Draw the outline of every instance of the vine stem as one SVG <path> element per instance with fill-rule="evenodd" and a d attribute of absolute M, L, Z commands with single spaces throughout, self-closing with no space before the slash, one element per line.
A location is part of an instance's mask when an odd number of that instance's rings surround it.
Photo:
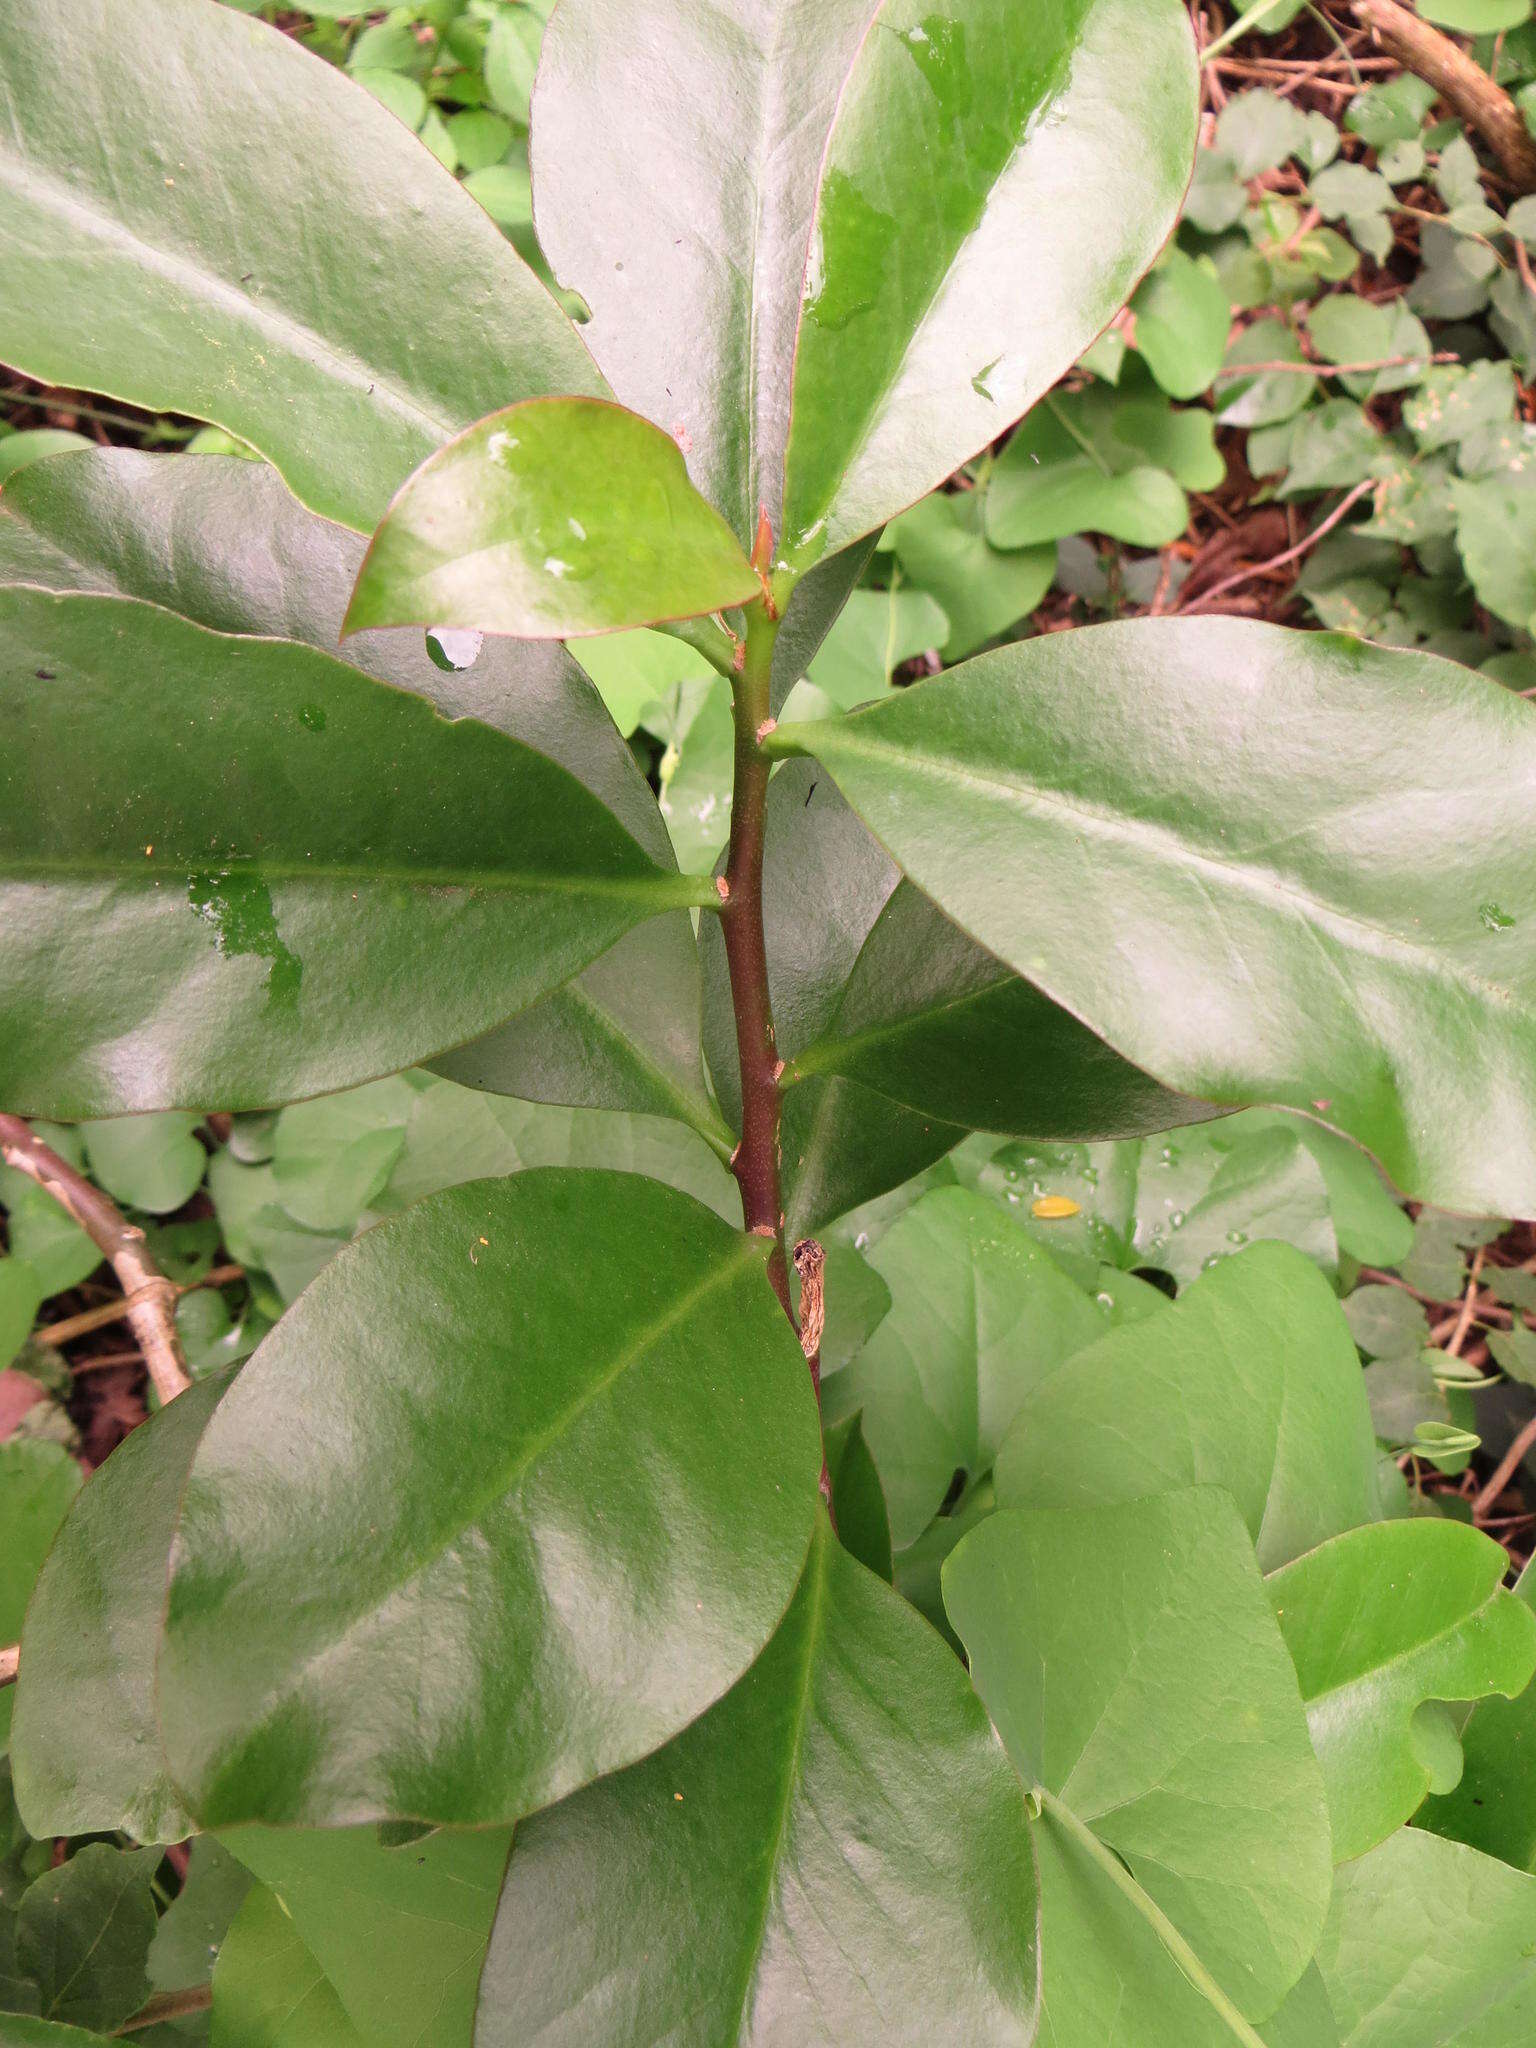
<path fill-rule="evenodd" d="M 1266 2048 L 1262 2039 L 1208 1971 L 1168 1917 L 1147 1894 L 1118 1857 L 1068 1806 L 1043 1787 L 1037 1785 L 1030 1794 L 1039 1807 L 1053 1818 L 1150 1925 L 1183 1975 L 1225 2023 L 1235 2039 L 1247 2048 Z"/>
<path fill-rule="evenodd" d="M 742 1114 L 740 1140 L 729 1162 L 741 1194 L 745 1229 L 770 1241 L 768 1276 L 792 1328 L 800 1335 L 790 1288 L 781 1174 L 781 1062 L 777 1050 L 771 1002 L 763 911 L 763 868 L 770 761 L 761 748 L 762 732 L 771 727 L 770 678 L 779 622 L 766 603 L 750 608 L 741 670 L 733 678 L 734 766 L 730 834 L 720 910 L 736 1030 Z M 806 1354 L 820 1411 L 819 1350 Z M 830 1506 L 830 1483 L 823 1453 L 820 1489 Z"/>
<path fill-rule="evenodd" d="M 143 1231 L 128 1222 L 108 1198 L 46 1145 L 22 1118 L 0 1113 L 0 1158 L 43 1188 L 86 1233 L 112 1266 L 125 1295 L 124 1310 L 160 1401 L 167 1404 L 191 1385 L 174 1322 L 177 1288 L 159 1272 L 147 1251 Z"/>

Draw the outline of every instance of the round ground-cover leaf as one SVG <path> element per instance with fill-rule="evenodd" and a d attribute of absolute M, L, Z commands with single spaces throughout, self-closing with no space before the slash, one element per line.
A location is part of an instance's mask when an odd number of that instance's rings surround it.
<path fill-rule="evenodd" d="M 364 2037 L 353 2025 L 338 1994 L 281 1902 L 267 1888 L 256 1884 L 247 1895 L 223 1943 L 213 1976 L 211 2048 L 364 2048 Z"/>
<path fill-rule="evenodd" d="M 27 1616 L 10 1749 L 18 1810 L 31 1833 L 40 1838 L 121 1830 L 141 1842 L 180 1841 L 193 1827 L 164 1771 L 155 1723 L 155 1666 L 176 1516 L 195 1445 L 229 1381 L 221 1374 L 202 1379 L 123 1440 L 79 1496 L 43 1567 Z"/>
<path fill-rule="evenodd" d="M 11 483 L 0 498 L 0 581 L 143 598 L 216 631 L 300 640 L 334 656 L 345 608 L 366 546 L 353 532 L 306 512 L 265 465 L 211 456 L 194 463 L 114 447 Z M 685 912 L 653 919 L 555 994 L 465 1050 L 464 1080 L 533 1099 L 679 1115 L 703 1129 L 713 1113 L 699 1073 L 699 969 L 693 929 Z M 379 679 L 428 698 L 450 716 L 471 715 L 552 757 L 608 807 L 654 861 L 675 865 L 657 804 L 591 683 L 558 643 L 489 640 L 466 672 L 443 672 L 416 635 L 384 631 L 353 635 L 340 657 Z"/>
<path fill-rule="evenodd" d="M 437 445 L 499 404 L 540 393 L 601 391 L 602 383 L 571 322 L 483 210 L 368 91 L 273 28 L 202 0 L 165 0 L 148 41 L 138 0 L 15 0 L 0 53 L 0 91 L 10 112 L 0 143 L 7 232 L 0 258 L 0 359 L 50 383 L 103 391 L 146 407 L 215 421 L 271 458 L 306 504 L 367 532 L 401 482 Z"/>
<path fill-rule="evenodd" d="M 1053 385 L 1125 300 L 1173 227 L 1194 161 L 1198 100 L 1188 22 L 1169 0 L 1067 0 L 1059 9 L 1020 8 L 999 0 L 883 0 L 854 61 L 832 126 L 818 192 L 793 374 L 783 540 L 801 564 L 884 523 L 993 441 Z"/>
<path fill-rule="evenodd" d="M 392 1817 L 467 1824 L 509 1821 L 660 1745 L 728 1689 L 772 1633 L 794 1587 L 812 1530 L 818 1460 L 815 1408 L 798 1345 L 765 1280 L 766 1244 L 733 1231 L 689 1198 L 635 1175 L 549 1170 L 450 1189 L 379 1225 L 337 1256 L 260 1347 L 194 1459 L 179 1526 L 160 1676 L 162 1734 L 173 1774 L 206 1826 L 249 1820 L 328 1826 Z"/>
<path fill-rule="evenodd" d="M 1536 1871 L 1536 1775 L 1528 1761 L 1536 1751 L 1536 1687 L 1528 1686 L 1514 1699 L 1489 1698 L 1476 1705 L 1460 1730 L 1464 1770 L 1450 1793 L 1429 1800 L 1419 1814 L 1419 1825 L 1483 1851 L 1523 1870 Z M 1536 1610 L 1536 1574 L 1528 1564 L 1514 1590 L 1514 1597 Z"/>
<path fill-rule="evenodd" d="M 777 534 L 795 337 L 820 165 L 837 100 L 876 4 L 871 0 L 563 0 L 544 39 L 535 91 L 532 152 L 541 244 L 560 283 L 581 293 L 592 314 L 581 335 L 621 400 L 679 436 L 698 487 L 749 544 L 762 506 Z"/>
<path fill-rule="evenodd" d="M 942 650 L 953 664 L 1032 612 L 1045 596 L 1055 578 L 1058 551 L 1050 545 L 1006 552 L 991 545 L 982 529 L 985 491 L 933 492 L 894 521 L 887 536 L 901 567 L 916 585 L 938 602 L 951 627 Z"/>
<path fill-rule="evenodd" d="M 1338 1302 L 1311 1262 L 1289 1246 L 1264 1243 L 1225 1259 L 1165 1310 L 1106 1334 L 1026 1392 L 995 1464 L 998 1499 L 1003 1507 L 1078 1508 L 1140 1499 L 1164 1488 L 1207 1483 L 1225 1488 L 1236 1503 L 1266 1571 L 1380 1515 L 1375 1439 L 1355 1346 Z"/>
<path fill-rule="evenodd" d="M 210 633 L 144 603 L 15 589 L 0 594 L 10 673 L 0 683 L 0 887 L 8 938 L 0 981 L 0 1040 L 14 1109 L 71 1116 L 164 1107 L 257 1107 L 388 1073 L 483 1031 L 555 987 L 645 917 L 700 897 L 698 886 L 656 866 L 605 807 L 548 757 L 473 720 L 448 721 L 429 705 L 305 646 Z"/>
<path fill-rule="evenodd" d="M 972 1481 L 988 1471 L 1029 1390 L 1103 1333 L 1106 1313 L 997 1204 L 963 1187 L 949 1187 L 924 1194 L 865 1255 L 891 1291 L 892 1307 L 854 1362 L 822 1383 L 826 1414 L 835 1421 L 863 1410 L 863 1434 L 885 1490 L 893 1543 L 900 1550 L 916 1540 L 938 1511 L 957 1473 Z"/>
<path fill-rule="evenodd" d="M 1536 771 L 1536 712 L 1489 681 L 1440 658 L 1254 622 L 1215 618 L 1115 623 L 1004 648 L 849 717 L 778 729 L 767 748 L 814 754 L 911 878 L 972 936 L 1164 1084 L 1229 1106 L 1263 1100 L 1318 1114 L 1372 1151 L 1405 1192 L 1463 1212 L 1524 1214 L 1536 1209 L 1536 861 L 1522 858 L 1534 831 L 1524 790 Z"/>
<path fill-rule="evenodd" d="M 349 605 L 343 632 L 408 624 L 443 625 L 530 638 L 571 638 L 727 610 L 761 596 L 757 575 L 724 520 L 690 484 L 681 450 L 664 430 L 609 401 L 573 397 L 531 399 L 489 415 L 432 455 L 403 485 L 374 534 Z"/>
<path fill-rule="evenodd" d="M 972 940 L 913 885 L 902 881 L 890 895 L 866 937 L 824 1035 L 794 1054 L 784 1080 L 790 1088 L 806 1076 L 840 1073 L 916 1111 L 963 1127 L 1071 1142 L 1160 1132 L 1218 1114 L 1209 1105 L 1170 1091 L 1129 1063 L 1066 1011 Z"/>
<path fill-rule="evenodd" d="M 80 1489 L 82 1473 L 72 1457 L 58 1444 L 37 1440 L 16 1440 L 0 1445 L 0 1644 L 17 1641 L 34 1585 L 58 1530 Z M 0 1753 L 4 1750 L 12 1718 L 15 1695 L 11 1688 L 0 1689 Z"/>
<path fill-rule="evenodd" d="M 668 1748 L 519 1827 L 481 1987 L 475 2048 L 615 2048 L 664 2039 L 680 2048 L 793 2048 L 964 2041 L 968 2048 L 1032 2042 L 1037 1995 L 1036 1886 L 1022 1793 L 961 1667 L 907 1604 L 843 1550 L 822 1518 L 795 1599 L 771 1643 L 735 1689 Z"/>
<path fill-rule="evenodd" d="M 1146 1902 L 1165 1915 L 1221 1990 L 1250 2020 L 1272 2013 L 1311 1958 L 1327 1908 L 1331 1877 L 1325 1796 L 1296 1683 L 1242 1524 L 1227 1497 L 1202 1487 L 1088 1512 L 996 1512 L 968 1533 L 943 1566 L 944 1606 L 969 1655 L 972 1680 L 1025 1785 L 1048 1795 L 1036 1832 L 1040 1847 L 1044 2037 L 1070 2043 L 1123 2039 L 1128 2045 L 1231 2038 L 1216 2028 L 1177 2032 L 1181 2007 L 1199 2010 L 1192 1988 L 1147 1921 Z M 1104 2026 L 1103 1993 L 1118 1980 L 1137 1983 L 1142 2021 Z M 1094 1863 L 1098 1856 L 1119 1858 L 1141 1899 L 1128 1899 Z M 1127 1970 L 1124 1943 L 1133 1928 L 1137 1944 Z"/>
<path fill-rule="evenodd" d="M 315 1831 L 250 1827 L 223 1831 L 219 1838 L 275 1897 L 370 2048 L 466 2048 L 473 2022 L 476 1989 L 512 1839 L 508 1829 L 438 1830 L 395 1847 L 382 1846 L 377 1828 Z"/>
<path fill-rule="evenodd" d="M 1536 1920 L 1536 1878 L 1462 1845 L 1410 1827 L 1336 1872 L 1333 1899 L 1316 1959 L 1345 2048 L 1524 2048 L 1536 2032 L 1536 1954 L 1531 1939 Z"/>
<path fill-rule="evenodd" d="M 196 1190 L 207 1168 L 208 1154 L 195 1135 L 198 1119 L 194 1112 L 167 1112 L 139 1117 L 106 1119 L 87 1123 L 81 1131 L 91 1175 L 107 1193 L 128 1206 L 160 1215 L 179 1209 Z"/>
<path fill-rule="evenodd" d="M 1522 1692 L 1536 1669 L 1536 1614 L 1500 1586 L 1509 1561 L 1501 1545 L 1464 1523 L 1419 1519 L 1382 1522 L 1343 1533 L 1272 1574 L 1267 1585 L 1298 1676 L 1328 1794 L 1334 1857 L 1341 1863 L 1365 1853 L 1407 1821 L 1431 1790 L 1447 1790 L 1462 1769 L 1454 1720 L 1443 1702 L 1470 1701 L 1496 1691 L 1511 1699 Z"/>

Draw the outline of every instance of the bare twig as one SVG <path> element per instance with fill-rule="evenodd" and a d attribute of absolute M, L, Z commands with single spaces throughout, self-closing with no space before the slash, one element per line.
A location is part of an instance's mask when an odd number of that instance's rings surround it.
<path fill-rule="evenodd" d="M 129 1312 L 125 1301 L 113 1301 L 43 1326 L 33 1332 L 33 1342 L 56 1348 L 64 1346 L 78 1337 L 123 1319 Z M 202 1289 L 224 1285 L 245 1278 L 245 1268 L 231 1264 L 216 1267 L 197 1280 L 174 1284 L 177 1297 Z"/>
<path fill-rule="evenodd" d="M 113 2038 L 126 2036 L 164 2021 L 208 2010 L 212 2001 L 211 1985 L 198 1985 L 175 1991 L 159 1994 L 113 2031 Z"/>
<path fill-rule="evenodd" d="M 1442 350 L 1427 354 L 1402 355 L 1370 361 L 1335 363 L 1323 363 L 1276 360 L 1224 366 L 1215 372 L 1215 380 L 1253 377 L 1262 374 L 1285 373 L 1327 377 L 1372 373 L 1394 368 L 1458 362 L 1461 358 L 1453 351 Z"/>
<path fill-rule="evenodd" d="M 1448 1356 L 1459 1356 L 1471 1327 L 1479 1288 L 1479 1277 L 1484 1262 L 1485 1248 L 1479 1247 L 1474 1256 L 1465 1293 L 1455 1325 L 1445 1349 Z"/>
<path fill-rule="evenodd" d="M 1536 1443 L 1536 1416 L 1532 1416 L 1516 1436 L 1486 1484 L 1473 1500 L 1473 1521 L 1480 1523 L 1501 1495 L 1528 1453 Z"/>
<path fill-rule="evenodd" d="M 161 1403 L 169 1402 L 191 1385 L 173 1320 L 177 1288 L 159 1272 L 147 1253 L 143 1231 L 128 1223 L 110 1199 L 45 1145 L 21 1118 L 0 1113 L 0 1158 L 41 1186 L 86 1233 L 111 1264 L 126 1297 L 123 1308 Z"/>
<path fill-rule="evenodd" d="M 1459 45 L 1396 0 L 1350 0 L 1350 10 L 1381 46 L 1432 87 L 1460 119 L 1482 137 L 1505 174 L 1521 193 L 1536 191 L 1536 143 L 1511 98 Z"/>
<path fill-rule="evenodd" d="M 1286 566 L 1307 552 L 1341 521 L 1354 504 L 1374 487 L 1374 479 L 1364 479 L 1351 490 L 1330 515 L 1294 546 L 1267 560 L 1235 573 L 1199 595 L 1187 606 L 1176 607 L 1180 612 L 1197 613 L 1241 585 Z"/>

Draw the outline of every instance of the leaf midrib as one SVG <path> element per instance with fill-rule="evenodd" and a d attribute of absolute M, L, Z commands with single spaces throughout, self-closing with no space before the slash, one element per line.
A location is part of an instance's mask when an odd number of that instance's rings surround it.
<path fill-rule="evenodd" d="M 0 888 L 11 882 L 81 879 L 158 886 L 169 876 L 180 883 L 205 875 L 221 880 L 248 875 L 263 883 L 316 882 L 350 888 L 373 885 L 427 889 L 459 889 L 492 893 L 551 893 L 654 900 L 658 908 L 691 906 L 701 899 L 702 890 L 681 893 L 678 885 L 688 879 L 657 868 L 654 876 L 566 876 L 507 869 L 385 867 L 258 859 L 220 860 L 216 857 L 200 856 L 159 863 L 125 854 L 119 862 L 83 859 L 27 858 L 0 852 Z"/>
<path fill-rule="evenodd" d="M 1280 899 L 1300 921 L 1321 927 L 1340 926 L 1373 942 L 1356 948 L 1380 959 L 1398 954 L 1417 971 L 1430 974 L 1488 1002 L 1513 1009 L 1536 1025 L 1536 996 L 1473 972 L 1460 961 L 1360 915 L 1286 884 L 1277 872 L 1194 849 L 1167 827 L 1136 827 L 1126 814 L 1081 804 L 1046 786 L 985 775 L 966 762 L 944 754 L 914 751 L 856 730 L 855 719 L 839 731 L 829 752 L 834 759 L 841 752 L 892 764 L 919 779 L 928 772 L 986 796 L 1018 806 L 1033 803 L 1046 813 L 1057 812 L 1103 837 L 1137 846 L 1171 871 L 1213 874 L 1235 891 Z M 812 727 L 804 745 L 821 759 Z M 795 728 L 784 728 L 785 740 L 796 739 Z M 1176 859 L 1163 850 L 1169 842 L 1179 853 Z M 997 947 L 978 937 L 977 942 L 995 953 Z"/>
<path fill-rule="evenodd" d="M 218 275 L 148 241 L 128 227 L 127 223 L 87 204 L 52 177 L 14 154 L 0 154 L 0 181 L 22 200 L 32 197 L 39 208 L 76 225 L 85 234 L 109 245 L 125 243 L 144 260 L 144 266 L 169 282 L 177 283 L 283 344 L 288 352 L 323 372 L 332 365 L 337 379 L 365 400 L 375 400 L 425 434 L 430 448 L 450 438 L 462 422 L 432 413 L 403 388 L 284 309 L 265 306 Z"/>

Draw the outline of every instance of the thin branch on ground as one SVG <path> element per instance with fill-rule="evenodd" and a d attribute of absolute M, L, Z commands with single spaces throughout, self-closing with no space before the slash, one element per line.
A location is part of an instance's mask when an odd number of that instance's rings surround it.
<path fill-rule="evenodd" d="M 86 1233 L 112 1266 L 125 1295 L 124 1311 L 160 1401 L 167 1404 L 191 1385 L 173 1317 L 178 1290 L 160 1273 L 146 1250 L 144 1231 L 129 1223 L 109 1198 L 42 1142 L 22 1118 L 0 1113 L 0 1159 L 41 1186 Z"/>
<path fill-rule="evenodd" d="M 1368 492 L 1375 488 L 1374 480 L 1367 478 L 1354 486 L 1332 513 L 1299 542 L 1278 555 L 1235 573 L 1196 597 L 1187 605 L 1179 605 L 1175 609 L 1186 614 L 1196 614 L 1240 586 L 1283 568 L 1306 553 L 1336 527 L 1354 505 Z"/>
<path fill-rule="evenodd" d="M 158 2023 L 208 2010 L 212 2001 L 211 1985 L 197 1985 L 186 1989 L 159 1994 L 113 2031 L 113 2038 L 127 2036 Z"/>
<path fill-rule="evenodd" d="M 1536 1444 L 1536 1416 L 1532 1416 L 1514 1439 L 1487 1482 L 1472 1502 L 1473 1522 L 1481 1524 L 1523 1462 L 1527 1454 Z"/>
<path fill-rule="evenodd" d="M 33 1341 L 54 1348 L 65 1346 L 78 1337 L 123 1319 L 129 1311 L 125 1301 L 114 1301 L 40 1327 L 33 1334 Z M 232 1264 L 215 1267 L 201 1278 L 183 1283 L 173 1283 L 177 1297 L 200 1290 L 224 1285 L 245 1278 L 245 1268 Z"/>
<path fill-rule="evenodd" d="M 1379 45 L 1436 90 L 1453 112 L 1483 138 L 1505 175 L 1521 193 L 1536 191 L 1536 143 L 1512 99 L 1459 45 L 1396 0 L 1349 0 L 1351 12 Z"/>
<path fill-rule="evenodd" d="M 1215 371 L 1215 381 L 1277 373 L 1284 373 L 1328 377 L 1372 373 L 1390 369 L 1452 363 L 1461 361 L 1455 351 L 1444 350 L 1426 354 L 1401 355 L 1369 361 L 1334 363 L 1323 363 L 1276 360 L 1225 366 Z"/>

